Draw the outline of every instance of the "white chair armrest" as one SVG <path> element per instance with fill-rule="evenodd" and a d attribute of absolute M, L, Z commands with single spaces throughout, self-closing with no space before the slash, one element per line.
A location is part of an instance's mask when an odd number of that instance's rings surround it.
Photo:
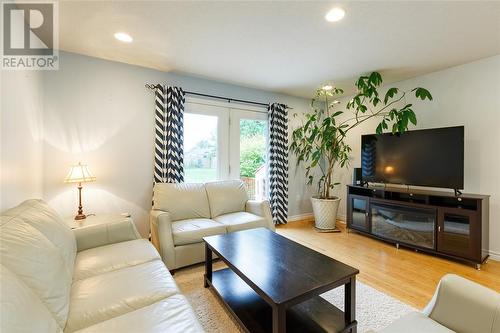
<path fill-rule="evenodd" d="M 440 281 L 433 297 L 429 303 L 423 311 L 423 313 L 444 326 L 454 331 L 461 332 L 490 332 L 495 320 L 500 320 L 500 294 L 483 286 L 454 274 L 446 274 Z"/>
<path fill-rule="evenodd" d="M 275 231 L 275 226 L 273 222 L 269 201 L 265 200 L 260 201 L 258 200 L 248 200 L 246 203 L 245 211 L 260 216 L 264 217 L 268 222 L 268 228 L 273 231 Z"/>
<path fill-rule="evenodd" d="M 73 230 L 76 239 L 77 247 L 77 251 L 81 251 L 92 248 L 112 244 L 141 238 L 132 220 L 130 219 L 123 219 L 125 220 L 107 223 L 91 225 L 79 228 Z"/>
<path fill-rule="evenodd" d="M 151 239 L 152 242 L 160 254 L 166 266 L 171 269 L 175 269 L 175 260 L 174 243 L 173 239 L 171 223 L 172 223 L 170 213 L 165 211 L 157 210 L 151 210 L 150 215 Z"/>

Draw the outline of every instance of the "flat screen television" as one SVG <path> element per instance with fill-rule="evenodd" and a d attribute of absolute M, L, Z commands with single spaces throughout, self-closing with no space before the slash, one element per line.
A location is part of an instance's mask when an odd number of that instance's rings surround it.
<path fill-rule="evenodd" d="M 464 126 L 408 131 L 402 134 L 385 133 L 378 135 L 362 135 L 361 157 L 362 179 L 368 182 L 413 185 L 457 189 L 463 189 L 464 167 Z"/>

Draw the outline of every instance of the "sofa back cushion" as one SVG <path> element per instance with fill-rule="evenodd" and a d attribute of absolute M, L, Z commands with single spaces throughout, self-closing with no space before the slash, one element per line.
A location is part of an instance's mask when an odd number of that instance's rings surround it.
<path fill-rule="evenodd" d="M 46 307 L 60 327 L 64 328 L 68 315 L 71 283 L 72 277 L 61 252 L 47 237 L 34 227 L 18 217 L 0 216 L 0 258 L 2 264 L 19 278 L 41 301 Z M 25 319 L 30 320 L 28 314 Z"/>
<path fill-rule="evenodd" d="M 205 184 L 206 189 L 210 206 L 211 218 L 230 213 L 245 211 L 245 207 L 248 197 L 245 185 L 241 180 L 230 180 L 226 181 L 209 182 Z"/>
<path fill-rule="evenodd" d="M 498 333 L 499 326 L 495 327 L 495 321 L 498 320 L 498 312 L 500 308 L 500 294 L 488 288 L 454 274 L 447 274 L 441 280 L 436 291 L 435 295 L 426 309 L 424 309 L 424 313 L 428 313 L 429 317 L 437 322 L 453 331 L 466 333 L 485 332 L 493 332 Z"/>
<path fill-rule="evenodd" d="M 32 290 L 28 287 L 13 273 L 4 266 L 0 264 L 0 281 L 1 287 L 0 310 L 0 332 L 38 332 L 43 333 L 62 332 L 61 328 L 57 323 L 47 308 L 38 297 L 34 294 Z"/>
<path fill-rule="evenodd" d="M 36 229 L 44 235 L 53 245 L 59 249 L 67 267 L 68 271 L 72 273 L 77 251 L 76 241 L 73 233 L 71 229 L 61 218 L 56 211 L 43 201 L 38 199 L 31 199 L 25 201 L 19 205 L 2 213 L 2 216 L 9 217 L 15 217 L 19 218 Z"/>
<path fill-rule="evenodd" d="M 204 184 L 192 183 L 158 183 L 154 185 L 153 208 L 155 209 L 169 212 L 171 217 L 172 221 L 195 218 L 210 218 L 210 210 L 207 195 Z"/>

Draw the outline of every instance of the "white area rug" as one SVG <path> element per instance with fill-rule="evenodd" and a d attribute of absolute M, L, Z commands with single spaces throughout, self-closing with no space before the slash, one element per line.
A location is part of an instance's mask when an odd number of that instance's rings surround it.
<path fill-rule="evenodd" d="M 183 294 L 187 297 L 194 309 L 203 327 L 207 333 L 218 332 L 242 332 L 221 303 L 212 292 L 203 287 L 203 280 L 204 266 L 200 265 L 176 271 L 174 277 Z M 356 318 L 358 322 L 358 332 L 363 333 L 370 329 L 377 330 L 384 327 L 406 313 L 417 310 L 377 290 L 358 281 L 356 292 Z M 344 292 L 343 288 L 337 288 L 322 295 L 322 297 L 341 309 L 343 309 L 344 299 Z M 223 263 L 217 261 L 214 265 L 214 270 L 224 267 Z"/>

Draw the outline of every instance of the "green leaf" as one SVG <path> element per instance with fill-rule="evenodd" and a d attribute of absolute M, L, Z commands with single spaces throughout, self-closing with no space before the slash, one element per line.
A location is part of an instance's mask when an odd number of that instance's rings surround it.
<path fill-rule="evenodd" d="M 369 80 L 373 85 L 378 86 L 382 83 L 382 77 L 380 73 L 376 72 L 372 72 L 370 75 Z"/>
<path fill-rule="evenodd" d="M 383 132 L 383 127 L 382 123 L 379 123 L 377 127 L 376 128 L 376 134 L 382 134 Z"/>
<path fill-rule="evenodd" d="M 331 116 L 332 118 L 337 116 L 343 113 L 342 111 L 338 111 L 336 112 Z"/>
<path fill-rule="evenodd" d="M 365 113 L 367 111 L 367 107 L 364 105 L 360 104 L 357 108 L 357 110 L 363 113 Z"/>
<path fill-rule="evenodd" d="M 313 152 L 312 157 L 313 160 L 319 161 L 319 160 L 321 157 L 321 151 L 319 150 L 315 150 L 317 151 Z"/>
<path fill-rule="evenodd" d="M 413 125 L 417 125 L 417 119 L 415 114 L 414 111 L 410 110 L 408 112 L 408 118 Z"/>
<path fill-rule="evenodd" d="M 356 87 L 361 90 L 362 90 L 363 87 L 366 87 L 366 80 L 370 79 L 366 76 L 360 76 L 356 82 Z"/>
<path fill-rule="evenodd" d="M 431 101 L 433 100 L 432 96 L 428 90 L 424 88 L 419 87 L 414 89 L 411 91 L 415 91 L 415 96 L 420 99 L 423 100 L 427 99 Z"/>
<path fill-rule="evenodd" d="M 398 131 L 398 124 L 399 123 L 395 122 L 392 127 L 392 134 L 396 134 Z"/>
<path fill-rule="evenodd" d="M 384 99 L 384 104 L 388 104 L 387 103 L 389 99 L 394 97 L 398 92 L 399 91 L 398 88 L 392 87 L 394 88 L 390 88 L 386 93 Z"/>

